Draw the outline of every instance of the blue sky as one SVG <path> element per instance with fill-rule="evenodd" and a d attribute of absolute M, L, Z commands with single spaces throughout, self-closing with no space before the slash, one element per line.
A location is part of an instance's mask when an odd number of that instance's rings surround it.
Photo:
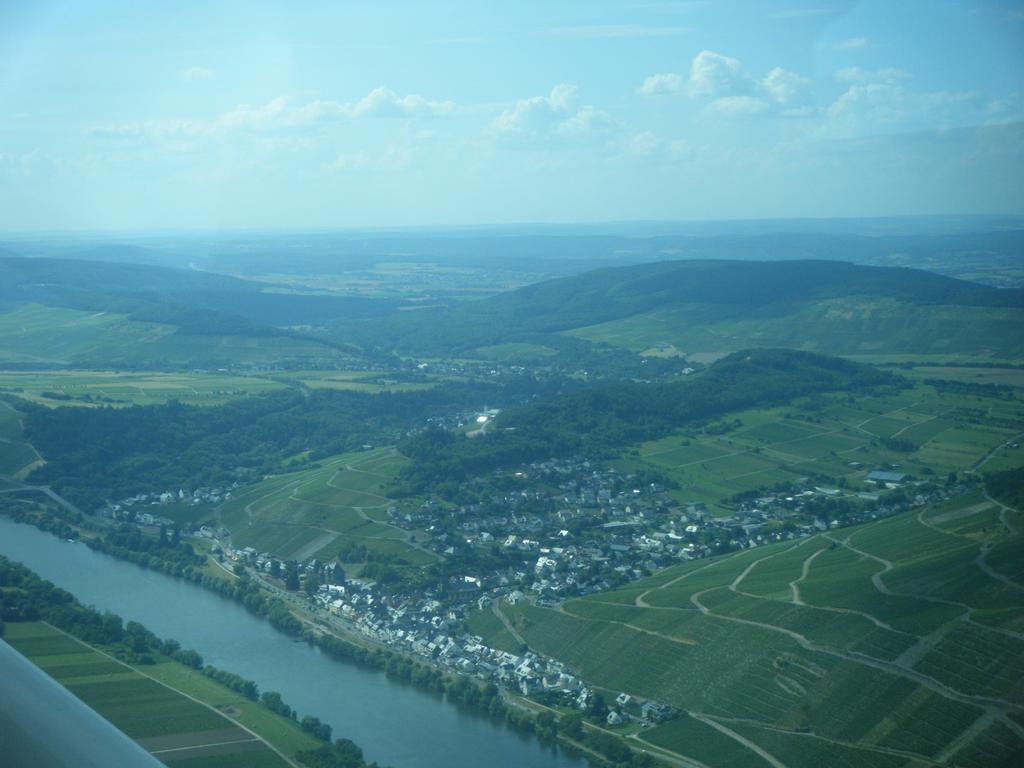
<path fill-rule="evenodd" d="M 336 2 L 57 2 L 0 0 L 0 230 L 301 228 L 542 222 L 859 216 L 968 213 L 1024 213 L 1024 3 L 795 0 L 740 2 Z"/>

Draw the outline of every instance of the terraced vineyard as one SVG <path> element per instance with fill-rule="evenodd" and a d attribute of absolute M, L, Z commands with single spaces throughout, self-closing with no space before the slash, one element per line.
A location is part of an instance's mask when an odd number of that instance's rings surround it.
<path fill-rule="evenodd" d="M 1024 432 L 1024 401 L 1016 392 L 972 393 L 941 391 L 928 384 L 920 383 L 896 395 L 865 395 L 852 399 L 843 394 L 807 397 L 786 407 L 749 410 L 730 415 L 725 421 L 740 425 L 728 428 L 723 434 L 692 431 L 643 444 L 621 463 L 628 468 L 648 466 L 669 474 L 681 487 L 677 495 L 680 501 L 702 501 L 712 506 L 736 493 L 765 488 L 801 477 L 824 475 L 858 487 L 870 469 L 889 463 L 900 466 L 900 472 L 920 476 L 945 476 L 948 472 L 967 470 L 991 451 Z M 1010 449 L 995 457 L 993 467 L 1017 466 L 1019 449 Z"/>
<path fill-rule="evenodd" d="M 534 650 L 569 662 L 584 679 L 614 696 L 619 691 L 672 704 L 681 716 L 629 738 L 663 747 L 704 765 L 797 768 L 820 766 L 1017 766 L 1024 755 L 1024 587 L 1019 564 L 1024 561 L 1024 515 L 978 491 L 945 503 L 859 526 L 673 567 L 623 589 L 566 602 L 558 609 L 506 604 L 500 606 Z"/>
<path fill-rule="evenodd" d="M 384 495 L 384 485 L 405 460 L 392 447 L 347 454 L 325 461 L 317 468 L 272 477 L 246 489 L 225 505 L 221 512 L 222 522 L 232 531 L 232 543 L 238 547 L 250 546 L 286 559 L 330 561 L 352 544 L 363 544 L 368 551 L 393 556 L 412 567 L 434 562 L 435 555 L 415 545 L 409 533 L 388 523 L 387 509 L 393 502 Z"/>

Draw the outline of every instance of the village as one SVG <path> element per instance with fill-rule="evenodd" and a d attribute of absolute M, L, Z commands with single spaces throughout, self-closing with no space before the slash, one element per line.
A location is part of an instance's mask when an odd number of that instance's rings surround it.
<path fill-rule="evenodd" d="M 614 725 L 630 721 L 651 725 L 672 715 L 671 709 L 659 702 L 638 700 L 623 692 L 610 702 L 583 683 L 561 660 L 543 658 L 521 642 L 518 649 L 492 647 L 469 626 L 473 616 L 492 612 L 516 638 L 517 634 L 495 603 L 558 606 L 563 600 L 614 588 L 676 563 L 803 537 L 870 520 L 968 491 L 966 484 L 926 485 L 889 468 L 869 471 L 862 490 L 832 488 L 798 477 L 786 489 L 739 500 L 730 515 L 712 514 L 702 502 L 682 502 L 663 485 L 584 458 L 533 462 L 514 471 L 498 470 L 467 484 L 474 500 L 457 506 L 432 499 L 392 504 L 386 512 L 394 525 L 428 534 L 422 545 L 434 551 L 444 565 L 438 580 L 418 590 L 345 573 L 353 564 L 285 561 L 273 553 L 232 545 L 230 531 L 210 525 L 181 525 L 181 535 L 207 541 L 206 548 L 229 568 L 259 577 L 267 588 L 308 612 L 323 629 L 353 634 L 550 705 L 577 707 Z M 104 507 L 100 514 L 113 521 L 130 522 L 145 529 L 178 527 L 159 511 L 173 504 L 217 504 L 230 498 L 234 487 L 144 493 Z"/>

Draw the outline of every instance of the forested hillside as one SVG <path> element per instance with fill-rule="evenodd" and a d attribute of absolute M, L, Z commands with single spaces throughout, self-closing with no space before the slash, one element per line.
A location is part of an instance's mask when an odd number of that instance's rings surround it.
<path fill-rule="evenodd" d="M 731 355 L 713 364 L 706 372 L 691 379 L 660 383 L 623 382 L 582 388 L 511 410 L 496 418 L 491 433 L 472 438 L 439 430 L 428 430 L 409 439 L 399 447 L 414 462 L 402 470 L 403 492 L 418 491 L 457 481 L 486 470 L 522 462 L 577 453 L 598 456 L 612 454 L 631 444 L 661 437 L 686 424 L 750 406 L 781 403 L 814 392 L 844 390 L 858 393 L 881 385 L 900 386 L 901 380 L 896 376 L 841 359 L 788 350 L 752 350 Z"/>

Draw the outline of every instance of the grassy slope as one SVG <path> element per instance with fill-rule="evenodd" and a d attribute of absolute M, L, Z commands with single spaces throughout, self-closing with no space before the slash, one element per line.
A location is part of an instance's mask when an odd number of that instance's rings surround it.
<path fill-rule="evenodd" d="M 347 454 L 324 461 L 319 468 L 270 477 L 238 494 L 221 509 L 221 520 L 232 532 L 234 546 L 250 546 L 270 552 L 282 558 L 304 558 L 333 559 L 344 545 L 352 542 L 364 544 L 368 549 L 398 556 L 414 566 L 433 562 L 434 557 L 406 543 L 407 533 L 387 524 L 386 510 L 392 503 L 383 493 L 383 486 L 405 460 L 392 449 L 377 450 Z"/>
<path fill-rule="evenodd" d="M 976 564 L 976 557 L 993 545 L 1011 553 L 1010 560 L 1024 558 L 1023 514 L 1009 510 L 1000 524 L 998 507 L 976 493 L 938 507 L 792 543 L 778 544 L 672 568 L 627 589 L 567 602 L 561 610 L 504 606 L 535 650 L 569 661 L 585 679 L 612 692 L 625 691 L 670 703 L 705 720 L 681 719 L 642 733 L 642 738 L 713 765 L 757 764 L 754 753 L 737 756 L 738 739 L 696 739 L 712 720 L 756 744 L 791 768 L 828 764 L 893 766 L 949 757 L 966 766 L 998 765 L 1022 754 L 1024 731 L 1010 719 L 1024 714 L 1024 589 L 995 579 Z"/>
<path fill-rule="evenodd" d="M 1023 292 L 996 289 L 919 270 L 860 266 L 844 262 L 804 261 L 690 261 L 661 262 L 601 270 L 535 284 L 478 302 L 470 302 L 417 317 L 391 317 L 368 329 L 372 337 L 408 350 L 504 350 L 512 343 L 557 345 L 550 334 L 564 332 L 641 351 L 661 342 L 690 354 L 779 346 L 848 354 L 878 354 L 902 352 L 955 354 L 966 352 L 993 357 L 1024 357 Z"/>
<path fill-rule="evenodd" d="M 22 438 L 22 426 L 20 416 L 14 409 L 4 402 L 0 400 L 0 475 L 19 477 L 25 475 L 41 458 L 31 445 Z"/>
<path fill-rule="evenodd" d="M 760 308 L 737 307 L 725 318 L 720 308 L 697 305 L 659 309 L 570 331 L 571 335 L 592 341 L 605 342 L 639 352 L 659 343 L 670 344 L 686 354 L 732 351 L 752 347 L 789 347 L 842 355 L 899 354 L 914 356 L 938 355 L 950 360 L 965 354 L 972 359 L 1024 359 L 1024 315 L 1020 308 L 963 306 L 956 305 L 919 307 L 887 297 L 853 296 L 774 305 Z"/>
<path fill-rule="evenodd" d="M 128 735 L 154 750 L 167 748 L 167 744 L 157 744 L 156 739 L 183 737 L 191 733 L 213 731 L 217 741 L 253 738 L 236 726 L 237 722 L 254 731 L 287 755 L 319 746 L 318 742 L 294 724 L 179 663 L 167 660 L 135 670 L 118 662 L 42 623 L 26 622 L 7 625 L 7 641 Z M 274 768 L 288 764 L 266 746 L 254 751 L 249 743 L 238 751 L 203 757 L 201 751 L 155 754 L 159 758 L 174 766 L 212 765 L 241 765 Z M 230 718 L 187 698 L 194 697 L 218 710 L 233 712 Z M 236 729 L 235 735 L 226 735 L 222 729 Z"/>

